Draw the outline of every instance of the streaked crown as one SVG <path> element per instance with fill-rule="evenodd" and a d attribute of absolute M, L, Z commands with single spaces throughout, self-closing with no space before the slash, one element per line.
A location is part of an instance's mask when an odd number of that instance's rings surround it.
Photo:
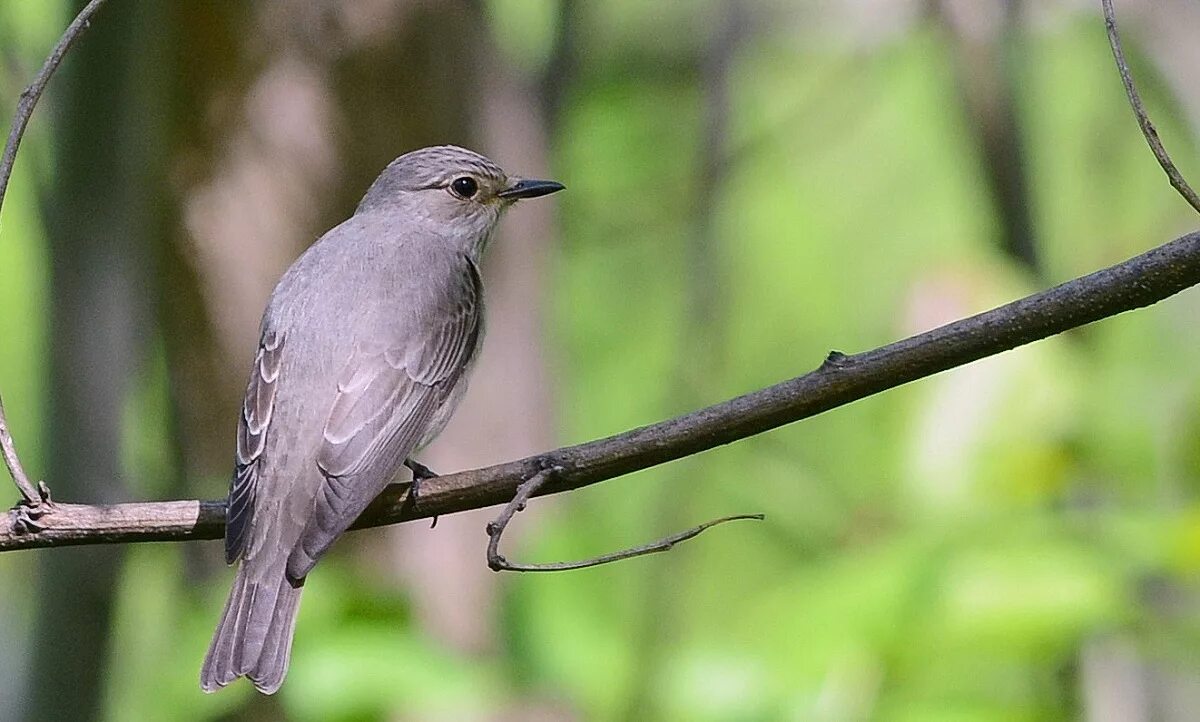
<path fill-rule="evenodd" d="M 359 206 L 360 211 L 405 191 L 416 191 L 447 186 L 461 176 L 472 176 L 484 184 L 499 188 L 504 187 L 507 177 L 504 171 L 488 158 L 464 148 L 451 145 L 425 147 L 402 155 L 392 161 L 373 183 Z"/>

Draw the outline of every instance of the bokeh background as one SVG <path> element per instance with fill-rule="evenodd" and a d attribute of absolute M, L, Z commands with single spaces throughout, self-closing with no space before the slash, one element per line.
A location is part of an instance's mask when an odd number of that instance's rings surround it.
<path fill-rule="evenodd" d="M 486 264 L 490 330 L 467 403 L 424 461 L 440 471 L 485 465 L 655 421 L 808 371 L 831 349 L 862 351 L 1116 262 L 1196 227 L 1190 209 L 1172 192 L 1139 135 L 1114 70 L 1096 2 L 994 0 L 751 2 L 300 0 L 152 3 L 111 0 L 55 78 L 27 137 L 0 226 L 0 385 L 25 463 L 65 501 L 219 498 L 230 474 L 235 421 L 261 310 L 274 281 L 306 245 L 349 213 L 375 174 L 400 152 L 446 141 L 480 149 L 512 171 L 562 180 L 570 190 L 511 212 Z M 261 698 L 243 683 L 209 697 L 197 691 L 198 667 L 230 582 L 217 542 L 51 550 L 0 555 L 0 720 L 652 720 L 1135 721 L 1195 719 L 1200 697 L 1200 296 L 1195 292 L 957 370 L 728 447 L 535 504 L 515 525 L 510 553 L 526 560 L 556 560 L 609 551 L 727 513 L 767 511 L 767 522 L 723 527 L 668 554 L 580 572 L 528 576 L 491 574 L 483 564 L 485 511 L 347 536 L 308 581 L 288 682 L 275 698 Z M 1186 0 L 1118 1 L 1136 78 L 1184 175 L 1200 183 L 1200 6 Z M 79 2 L 7 0 L 0 4 L 0 107 L 5 117 Z"/>

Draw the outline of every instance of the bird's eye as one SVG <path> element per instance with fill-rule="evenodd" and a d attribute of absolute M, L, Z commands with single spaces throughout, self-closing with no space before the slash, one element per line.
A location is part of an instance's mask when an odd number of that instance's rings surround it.
<path fill-rule="evenodd" d="M 451 184 L 451 188 L 454 194 L 464 199 L 470 199 L 478 192 L 478 184 L 472 177 L 466 176 L 455 179 Z"/>

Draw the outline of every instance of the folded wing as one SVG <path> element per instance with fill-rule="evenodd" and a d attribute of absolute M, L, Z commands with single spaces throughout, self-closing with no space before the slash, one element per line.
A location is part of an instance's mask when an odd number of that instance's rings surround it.
<path fill-rule="evenodd" d="M 443 301 L 419 316 L 429 321 L 407 330 L 405 339 L 361 339 L 338 378 L 338 390 L 324 427 L 322 442 L 316 461 L 325 479 L 316 496 L 312 514 L 288 562 L 288 577 L 301 580 L 333 541 L 346 530 L 395 475 L 404 460 L 422 438 L 436 412 L 454 390 L 475 348 L 480 328 L 480 278 L 473 264 L 464 257 L 464 273 L 454 281 L 460 286 L 446 290 Z"/>
<path fill-rule="evenodd" d="M 226 560 L 230 565 L 244 554 L 252 519 L 259 475 L 260 462 L 275 404 L 275 398 L 283 351 L 284 335 L 268 330 L 263 333 L 251 373 L 238 426 L 234 477 L 227 505 Z"/>

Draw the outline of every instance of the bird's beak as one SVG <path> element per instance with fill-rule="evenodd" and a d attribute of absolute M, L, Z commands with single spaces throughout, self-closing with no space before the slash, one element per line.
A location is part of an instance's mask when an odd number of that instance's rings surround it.
<path fill-rule="evenodd" d="M 496 194 L 500 198 L 507 200 L 514 200 L 534 198 L 550 194 L 565 189 L 564 185 L 555 181 L 526 179 L 517 179 L 513 184 Z"/>

